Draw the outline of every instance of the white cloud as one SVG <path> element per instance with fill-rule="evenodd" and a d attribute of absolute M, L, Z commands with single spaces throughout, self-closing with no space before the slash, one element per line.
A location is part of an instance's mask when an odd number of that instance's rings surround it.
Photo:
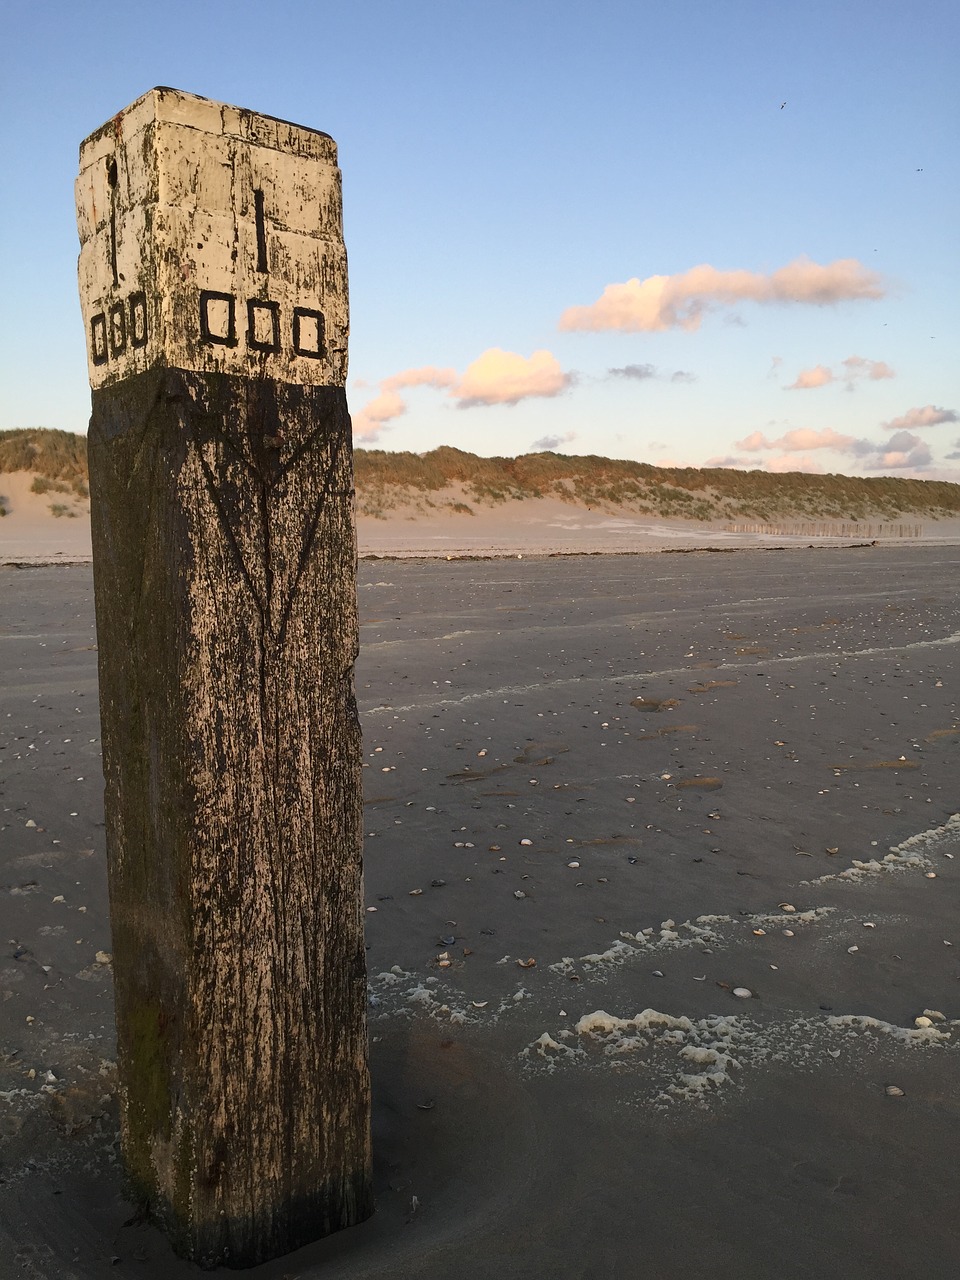
<path fill-rule="evenodd" d="M 564 310 L 559 323 L 560 330 L 650 332 L 679 328 L 690 331 L 698 329 L 705 311 L 747 300 L 763 304 L 823 305 L 842 301 L 875 299 L 885 296 L 881 277 L 852 258 L 823 265 L 801 258 L 768 274 L 742 270 L 720 270 L 706 263 L 674 276 L 659 275 L 607 285 L 597 302 L 584 306 L 574 306 Z"/>

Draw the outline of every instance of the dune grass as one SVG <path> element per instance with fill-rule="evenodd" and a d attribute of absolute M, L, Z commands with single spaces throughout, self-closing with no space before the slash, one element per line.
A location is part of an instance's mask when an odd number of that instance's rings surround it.
<path fill-rule="evenodd" d="M 893 477 L 872 477 L 666 467 L 596 456 L 568 456 L 545 451 L 512 458 L 484 458 L 446 446 L 421 454 L 359 449 L 354 453 L 359 509 L 373 515 L 420 498 L 431 507 L 430 495 L 458 484 L 477 505 L 494 505 L 516 500 L 553 497 L 588 507 L 609 510 L 628 508 L 633 513 L 694 520 L 741 519 L 768 521 L 788 518 L 854 520 L 868 518 L 890 520 L 905 514 L 922 514 L 929 518 L 960 516 L 960 484 Z"/>
<path fill-rule="evenodd" d="M 667 467 L 591 455 L 573 456 L 544 452 L 508 457 L 481 457 L 448 445 L 421 454 L 358 448 L 354 454 L 358 512 L 382 516 L 395 508 L 445 509 L 471 515 L 475 508 L 549 497 L 603 511 L 621 510 L 673 519 L 777 521 L 789 520 L 895 520 L 903 516 L 960 517 L 960 484 L 885 476 L 870 477 Z M 33 428 L 0 432 L 0 473 L 22 470 L 35 472 L 34 492 L 88 495 L 86 437 L 61 430 Z"/>
<path fill-rule="evenodd" d="M 87 441 L 85 436 L 61 430 L 44 428 L 26 428 L 0 432 L 0 473 L 19 471 L 35 472 L 37 476 L 31 487 L 34 492 L 41 494 L 49 492 L 67 493 L 72 492 L 82 498 L 88 497 Z"/>

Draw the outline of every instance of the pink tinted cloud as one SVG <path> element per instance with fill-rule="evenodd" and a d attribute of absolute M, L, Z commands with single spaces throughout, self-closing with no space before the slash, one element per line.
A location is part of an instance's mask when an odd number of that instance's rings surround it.
<path fill-rule="evenodd" d="M 405 414 L 407 410 L 406 403 L 399 393 L 401 389 L 423 385 L 445 388 L 455 383 L 457 376 L 455 370 L 426 366 L 406 370 L 380 381 L 380 392 L 353 417 L 353 427 L 354 437 L 365 442 L 377 441 L 386 424 Z"/>
<path fill-rule="evenodd" d="M 824 469 L 820 464 L 807 457 L 797 457 L 791 454 L 767 460 L 766 465 L 768 471 L 777 473 L 796 472 L 803 472 L 813 474 L 822 474 Z"/>
<path fill-rule="evenodd" d="M 931 451 L 921 437 L 905 429 L 897 430 L 883 443 L 839 433 L 831 428 L 821 429 L 799 428 L 791 430 L 773 441 L 758 431 L 735 443 L 735 448 L 748 453 L 753 452 L 781 450 L 780 456 L 767 459 L 764 464 L 767 470 L 775 472 L 794 471 L 821 473 L 824 469 L 808 455 L 815 451 L 825 449 L 853 456 L 867 471 L 890 470 L 927 470 L 933 462 Z M 713 459 L 705 465 L 736 465 L 736 459 Z M 960 457 L 960 452 L 947 458 Z"/>
<path fill-rule="evenodd" d="M 834 380 L 834 375 L 831 369 L 822 365 L 817 365 L 812 368 L 803 370 L 799 373 L 794 383 L 787 386 L 786 390 L 813 389 L 826 385 Z"/>
<path fill-rule="evenodd" d="M 943 424 L 957 422 L 960 418 L 956 411 L 936 407 L 932 405 L 921 407 L 911 408 L 904 414 L 884 424 L 889 429 L 893 430 L 904 429 L 911 430 Z"/>
<path fill-rule="evenodd" d="M 698 330 L 704 313 L 716 307 L 743 302 L 818 305 L 854 300 L 872 300 L 885 296 L 881 277 L 854 259 L 844 259 L 823 265 L 801 258 L 768 274 L 739 270 L 720 270 L 706 263 L 672 276 L 659 275 L 608 285 L 595 303 L 567 308 L 560 317 L 560 330 L 651 332 L 679 328 L 689 331 Z"/>
<path fill-rule="evenodd" d="M 887 451 L 865 464 L 868 470 L 874 471 L 885 470 L 924 469 L 929 466 L 932 461 L 932 457 L 928 448 L 923 447 L 908 451 Z"/>
<path fill-rule="evenodd" d="M 735 448 L 749 452 L 755 452 L 774 447 L 773 445 L 761 431 L 755 431 L 743 439 L 734 443 Z"/>
<path fill-rule="evenodd" d="M 365 405 L 362 410 L 352 416 L 354 437 L 365 442 L 372 442 L 377 440 L 385 424 L 406 413 L 406 404 L 399 394 L 391 389 L 380 392 L 376 397 Z"/>
<path fill-rule="evenodd" d="M 735 442 L 735 448 L 750 452 L 766 450 L 781 449 L 787 453 L 800 452 L 822 449 L 831 449 L 841 452 L 849 452 L 856 443 L 855 437 L 840 434 L 829 427 L 819 431 L 808 428 L 799 428 L 787 432 L 782 436 L 772 441 L 759 431 L 755 431 L 745 439 Z"/>
<path fill-rule="evenodd" d="M 524 399 L 532 397 L 553 397 L 566 390 L 572 381 L 571 376 L 565 373 L 554 356 L 547 350 L 536 350 L 529 358 L 498 348 L 490 348 L 470 364 L 451 392 L 457 399 L 459 408 L 498 404 L 514 405 Z"/>
<path fill-rule="evenodd" d="M 406 406 L 401 396 L 395 390 L 382 390 L 364 409 L 365 415 L 374 422 L 385 422 L 401 415 L 406 412 Z"/>
<path fill-rule="evenodd" d="M 412 387 L 427 386 L 444 391 L 455 399 L 459 408 L 499 404 L 513 405 L 526 398 L 556 396 L 573 384 L 573 375 L 564 372 L 555 358 L 546 350 L 535 351 L 529 358 L 497 348 L 491 348 L 470 364 L 462 376 L 453 369 L 427 366 L 405 370 L 381 380 L 378 394 L 353 416 L 354 438 L 367 443 L 377 441 L 387 425 L 407 412 L 407 405 L 399 391 Z"/>
<path fill-rule="evenodd" d="M 454 385 L 457 380 L 457 372 L 451 368 L 439 368 L 431 366 L 426 366 L 404 371 L 383 380 L 380 385 L 384 390 L 395 390 L 422 385 L 427 385 L 439 388 L 445 388 Z"/>
<path fill-rule="evenodd" d="M 773 447 L 778 447 L 790 452 L 797 452 L 822 449 L 832 449 L 842 452 L 848 451 L 855 442 L 855 437 L 840 434 L 829 427 L 819 431 L 807 428 L 800 428 L 788 432 L 773 443 Z"/>
<path fill-rule="evenodd" d="M 894 433 L 886 443 L 875 446 L 875 454 L 863 463 L 868 470 L 909 469 L 924 469 L 932 463 L 932 455 L 929 446 L 918 436 L 906 430 L 901 430 Z"/>
<path fill-rule="evenodd" d="M 843 360 L 844 376 L 849 382 L 862 377 L 875 381 L 896 377 L 895 371 L 884 361 L 876 361 L 854 355 Z"/>
<path fill-rule="evenodd" d="M 842 360 L 840 374 L 834 374 L 832 369 L 821 364 L 801 371 L 794 382 L 784 389 L 789 390 L 816 389 L 839 379 L 846 382 L 848 389 L 852 389 L 853 383 L 859 379 L 878 380 L 896 377 L 894 370 L 885 362 L 854 355 Z"/>

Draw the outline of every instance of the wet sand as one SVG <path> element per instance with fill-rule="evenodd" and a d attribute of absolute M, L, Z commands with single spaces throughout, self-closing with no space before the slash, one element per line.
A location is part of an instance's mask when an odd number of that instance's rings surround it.
<path fill-rule="evenodd" d="M 368 1223 L 250 1272 L 265 1277 L 596 1277 L 945 1277 L 960 1274 L 956 1154 L 960 1128 L 959 818 L 960 553 L 951 547 L 876 547 L 837 550 L 478 561 L 374 561 L 361 563 L 362 652 L 356 676 L 365 734 L 366 866 L 377 1213 Z M 111 984 L 105 876 L 91 576 L 86 567 L 2 571 L 0 766 L 3 905 L 0 1258 L 15 1259 L 10 1275 L 48 1278 L 194 1275 L 151 1226 L 132 1221 L 116 1159 Z"/>

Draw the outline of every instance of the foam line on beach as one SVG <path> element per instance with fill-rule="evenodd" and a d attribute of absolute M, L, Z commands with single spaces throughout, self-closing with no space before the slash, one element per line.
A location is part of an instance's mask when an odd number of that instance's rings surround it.
<path fill-rule="evenodd" d="M 578 1018 L 573 1026 L 544 1032 L 522 1048 L 517 1055 L 524 1069 L 551 1073 L 559 1069 L 609 1070 L 634 1081 L 632 1097 L 625 1091 L 623 1101 L 663 1110 L 684 1103 L 706 1108 L 724 1088 L 741 1088 L 744 1074 L 783 1061 L 796 1068 L 818 1067 L 847 1055 L 859 1064 L 866 1051 L 942 1051 L 956 1053 L 960 1045 L 951 1026 L 911 1028 L 864 1015 L 847 1014 L 822 1017 L 778 1018 L 763 1023 L 743 1015 L 713 1014 L 694 1019 L 649 1008 L 625 1018 L 599 1008 Z"/>
<path fill-rule="evenodd" d="M 822 876 L 812 880 L 799 882 L 805 886 L 821 885 L 828 882 L 857 883 L 870 876 L 930 868 L 932 864 L 929 854 L 945 843 L 953 847 L 960 845 L 960 812 L 950 816 L 944 824 L 920 832 L 891 847 L 883 859 L 855 860 L 843 871 Z"/>

